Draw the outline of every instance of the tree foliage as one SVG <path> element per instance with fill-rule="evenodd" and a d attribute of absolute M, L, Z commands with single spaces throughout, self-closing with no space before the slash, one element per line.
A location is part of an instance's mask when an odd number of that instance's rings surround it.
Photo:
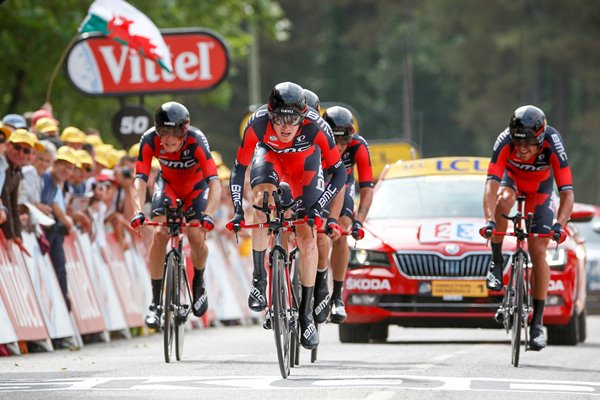
<path fill-rule="evenodd" d="M 362 133 L 370 140 L 381 138 L 412 138 L 426 156 L 451 155 L 489 155 L 496 136 L 507 124 L 513 110 L 522 104 L 536 104 L 545 111 L 549 121 L 565 138 L 575 179 L 577 200 L 600 202 L 600 143 L 596 129 L 600 121 L 600 2 L 584 0 L 349 0 L 307 1 L 285 0 L 131 0 L 160 27 L 198 26 L 213 29 L 225 37 L 231 52 L 232 63 L 228 80 L 209 94 L 174 96 L 189 105 L 193 121 L 207 133 L 213 147 L 224 152 L 226 162 L 232 161 L 239 138 L 239 125 L 248 108 L 248 68 L 246 62 L 252 37 L 248 33 L 248 23 L 258 23 L 260 30 L 261 92 L 266 100 L 270 88 L 278 82 L 292 80 L 316 92 L 323 101 L 341 101 L 351 105 L 360 113 Z M 73 36 L 91 1 L 71 0 L 9 0 L 0 7 L 3 17 L 0 35 L 3 57 L 0 67 L 0 109 L 4 112 L 33 110 L 42 103 L 50 75 L 64 48 Z M 110 118 L 118 108 L 117 100 L 91 98 L 77 94 L 60 74 L 54 86 L 52 101 L 63 124 L 92 125 L 108 132 Z M 406 132 L 403 110 L 405 106 L 404 86 L 412 75 L 412 129 Z M 152 109 L 168 96 L 152 96 L 147 106 Z"/>

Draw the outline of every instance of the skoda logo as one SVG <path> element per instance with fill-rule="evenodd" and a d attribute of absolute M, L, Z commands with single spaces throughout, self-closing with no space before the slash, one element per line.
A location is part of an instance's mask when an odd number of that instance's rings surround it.
<path fill-rule="evenodd" d="M 447 254 L 452 255 L 454 255 L 458 253 L 459 251 L 459 247 L 457 244 L 451 243 L 453 244 L 448 244 L 445 246 L 445 250 Z"/>

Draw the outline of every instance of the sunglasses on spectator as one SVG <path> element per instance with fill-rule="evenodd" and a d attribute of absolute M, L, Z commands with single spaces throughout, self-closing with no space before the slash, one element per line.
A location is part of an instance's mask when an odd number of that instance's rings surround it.
<path fill-rule="evenodd" d="M 30 155 L 32 152 L 32 148 L 20 145 L 20 144 L 13 143 L 13 148 L 14 146 L 15 151 L 20 152 L 22 151 L 25 155 Z"/>
<path fill-rule="evenodd" d="M 288 115 L 269 112 L 269 116 L 271 121 L 274 125 L 291 125 L 293 126 L 300 125 L 304 117 L 298 114 L 290 114 Z"/>
<path fill-rule="evenodd" d="M 177 138 L 182 138 L 186 134 L 185 130 L 181 127 L 167 127 L 163 126 L 161 127 L 157 127 L 156 130 L 158 136 L 161 137 L 173 136 Z"/>
<path fill-rule="evenodd" d="M 0 135 L 0 144 L 2 144 L 6 142 L 6 137 L 4 135 Z"/>

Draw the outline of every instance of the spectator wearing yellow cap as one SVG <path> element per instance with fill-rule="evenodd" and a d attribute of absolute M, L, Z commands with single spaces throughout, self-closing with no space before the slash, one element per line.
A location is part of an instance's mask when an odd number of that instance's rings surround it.
<path fill-rule="evenodd" d="M 63 143 L 67 146 L 71 147 L 76 150 L 81 149 L 86 143 L 86 137 L 85 133 L 78 128 L 73 126 L 69 126 L 64 129 L 61 134 L 60 138 Z"/>
<path fill-rule="evenodd" d="M 85 139 L 86 143 L 92 145 L 94 149 L 95 148 L 96 148 L 105 144 L 104 143 L 99 135 L 91 134 L 88 133 Z"/>
<path fill-rule="evenodd" d="M 59 139 L 59 127 L 56 121 L 52 118 L 46 117 L 38 119 L 34 126 L 34 130 L 39 140 L 48 140 L 52 142 L 56 148 L 60 148 L 64 143 Z"/>
<path fill-rule="evenodd" d="M 6 213 L 6 219 L 1 227 L 7 240 L 6 244 L 10 249 L 13 241 L 21 242 L 21 230 L 22 228 L 18 210 L 18 194 L 20 182 L 22 178 L 22 167 L 31 162 L 35 148 L 43 147 L 39 142 L 34 134 L 24 129 L 17 129 L 11 133 L 6 150 L 6 157 L 8 165 L 6 169 L 4 186 L 0 197 Z"/>

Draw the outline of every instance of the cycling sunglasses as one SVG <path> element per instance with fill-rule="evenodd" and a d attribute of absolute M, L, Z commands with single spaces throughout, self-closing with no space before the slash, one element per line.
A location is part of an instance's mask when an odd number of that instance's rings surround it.
<path fill-rule="evenodd" d="M 271 121 L 274 125 L 291 125 L 295 126 L 301 124 L 305 116 L 298 114 L 288 114 L 288 115 L 269 112 L 269 117 Z"/>
<path fill-rule="evenodd" d="M 344 132 L 345 131 L 335 131 L 333 132 L 335 141 L 337 144 L 345 144 L 349 143 L 352 139 L 352 134 Z"/>
<path fill-rule="evenodd" d="M 32 153 L 33 149 L 29 147 L 23 146 L 19 144 L 13 143 L 13 148 L 14 146 L 15 151 L 20 152 L 22 151 L 24 155 L 29 155 Z"/>
<path fill-rule="evenodd" d="M 516 147 L 525 146 L 536 146 L 540 145 L 537 138 L 530 138 L 526 139 L 515 139 L 514 138 L 513 143 Z"/>
<path fill-rule="evenodd" d="M 164 126 L 160 127 L 156 127 L 156 132 L 159 137 L 162 137 L 173 136 L 177 138 L 181 138 L 185 136 L 186 131 L 181 127 L 169 127 Z"/>

